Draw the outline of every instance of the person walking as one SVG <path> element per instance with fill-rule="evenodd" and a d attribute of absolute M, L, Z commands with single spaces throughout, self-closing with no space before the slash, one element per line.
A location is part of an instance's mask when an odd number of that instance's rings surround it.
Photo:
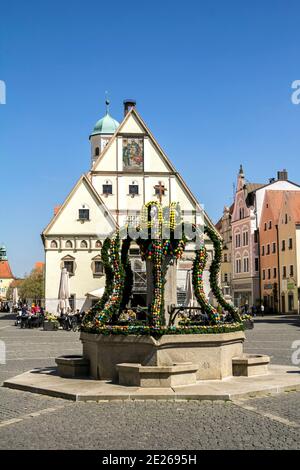
<path fill-rule="evenodd" d="M 261 306 L 261 316 L 264 317 L 264 312 L 265 308 L 263 304 Z"/>

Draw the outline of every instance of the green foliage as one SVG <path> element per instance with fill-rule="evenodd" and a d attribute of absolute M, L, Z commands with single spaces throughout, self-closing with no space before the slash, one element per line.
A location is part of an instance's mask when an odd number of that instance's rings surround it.
<path fill-rule="evenodd" d="M 18 293 L 20 298 L 28 300 L 30 299 L 36 302 L 44 298 L 45 294 L 44 287 L 44 270 L 38 269 L 33 269 L 30 274 L 25 277 L 20 283 L 18 287 Z"/>
<path fill-rule="evenodd" d="M 120 257 L 120 240 L 118 233 L 115 238 L 109 240 L 109 250 L 107 250 L 108 257 L 105 264 L 110 263 L 111 265 L 111 271 L 112 277 L 110 280 L 109 284 L 105 290 L 108 295 L 108 297 L 103 307 L 96 317 L 96 322 L 100 324 L 116 320 L 120 312 L 120 307 L 124 290 L 125 272 Z"/>
<path fill-rule="evenodd" d="M 93 328 L 83 329 L 83 331 L 94 334 L 113 335 L 150 335 L 155 338 L 159 338 L 166 334 L 170 335 L 191 334 L 213 334 L 243 331 L 245 327 L 240 323 L 231 323 L 225 324 L 209 325 L 208 326 L 200 325 L 174 326 L 170 327 L 164 326 L 156 327 L 143 325 L 143 326 L 132 324 L 134 325 L 109 325 L 93 326 Z"/>
<path fill-rule="evenodd" d="M 193 264 L 193 282 L 194 292 L 197 300 L 203 312 L 207 314 L 209 319 L 212 324 L 218 323 L 220 321 L 220 317 L 217 310 L 209 303 L 207 299 L 204 291 L 203 280 L 203 274 L 204 270 L 207 260 L 207 252 L 204 246 L 196 251 L 196 255 Z"/>

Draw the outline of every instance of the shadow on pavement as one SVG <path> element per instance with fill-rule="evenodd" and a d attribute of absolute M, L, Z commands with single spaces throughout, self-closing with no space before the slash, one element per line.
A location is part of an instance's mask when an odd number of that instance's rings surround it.
<path fill-rule="evenodd" d="M 277 317 L 273 316 L 267 317 L 269 316 L 259 317 L 254 317 L 254 320 L 253 318 L 255 324 L 259 323 L 276 324 L 289 324 L 295 326 L 299 326 L 300 328 L 300 315 L 278 315 Z"/>
<path fill-rule="evenodd" d="M 9 313 L 0 313 L 0 321 L 3 320 L 15 320 L 16 318 L 16 314 L 12 313 L 13 314 Z"/>

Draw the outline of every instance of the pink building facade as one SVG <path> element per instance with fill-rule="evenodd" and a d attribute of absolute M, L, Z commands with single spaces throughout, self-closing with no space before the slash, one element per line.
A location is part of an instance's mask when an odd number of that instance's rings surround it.
<path fill-rule="evenodd" d="M 250 307 L 259 303 L 260 295 L 259 266 L 259 257 L 258 236 L 255 209 L 255 190 L 263 186 L 259 184 L 246 183 L 242 165 L 238 175 L 234 206 L 232 218 L 232 292 L 234 304 L 238 307 L 246 306 Z"/>
<path fill-rule="evenodd" d="M 260 260 L 260 236 L 259 229 L 263 206 L 264 197 L 267 190 L 292 191 L 299 191 L 300 187 L 296 184 L 288 180 L 288 174 L 286 170 L 278 171 L 277 178 L 271 178 L 267 184 L 253 183 L 246 181 L 243 169 L 241 164 L 238 175 L 237 182 L 237 186 L 231 223 L 232 223 L 232 295 L 234 304 L 238 307 L 248 306 L 248 307 L 261 305 L 262 301 L 262 295 L 260 281 L 261 277 Z"/>

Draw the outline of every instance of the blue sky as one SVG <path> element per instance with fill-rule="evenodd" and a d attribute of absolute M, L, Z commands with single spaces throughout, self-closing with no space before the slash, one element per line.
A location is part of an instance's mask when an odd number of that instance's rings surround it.
<path fill-rule="evenodd" d="M 299 143 L 300 107 L 291 103 L 291 83 L 300 77 L 299 47 L 300 41 L 300 4 L 296 0 L 202 1 L 109 1 L 32 0 L 16 1 L 1 4 L 0 53 L 0 79 L 7 83 L 7 105 L 0 105 L 1 213 L 0 241 L 6 244 L 14 274 L 20 276 L 31 270 L 35 261 L 44 260 L 40 234 L 52 215 L 54 206 L 62 202 L 80 175 L 89 169 L 90 156 L 88 136 L 96 120 L 104 114 L 104 93 L 109 90 L 112 115 L 119 120 L 122 116 L 122 100 L 128 97 L 136 99 L 138 110 L 183 177 L 214 220 L 221 214 L 224 204 L 230 204 L 239 164 L 243 163 L 247 178 L 256 182 L 265 182 L 283 167 L 288 167 L 290 179 L 300 183 Z"/>

